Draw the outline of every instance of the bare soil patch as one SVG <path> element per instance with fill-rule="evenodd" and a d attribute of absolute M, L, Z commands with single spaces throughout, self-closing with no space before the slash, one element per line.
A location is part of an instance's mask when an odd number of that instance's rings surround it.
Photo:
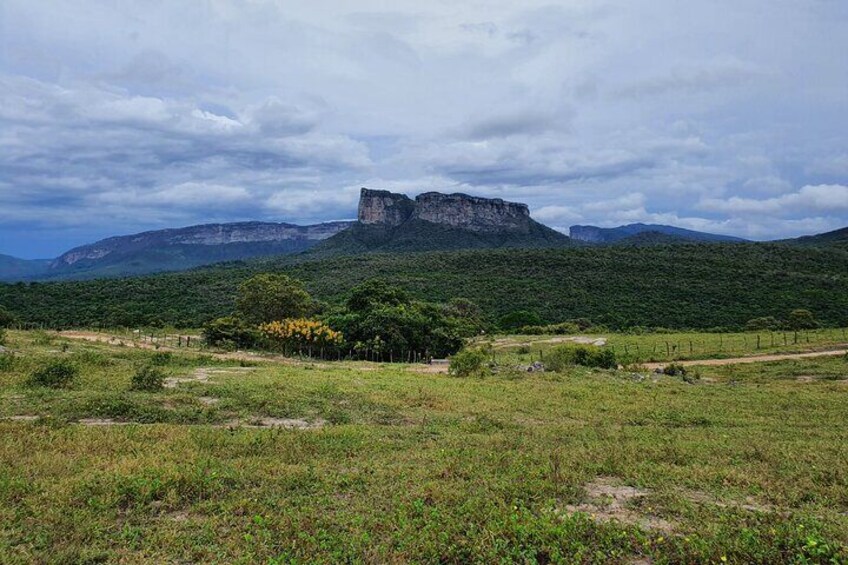
<path fill-rule="evenodd" d="M 327 422 L 321 418 L 311 422 L 303 419 L 280 418 L 270 417 L 250 417 L 252 418 L 239 419 L 233 420 L 222 427 L 261 429 L 271 429 L 278 428 L 287 429 L 310 430 L 320 429 L 325 426 Z"/>
<path fill-rule="evenodd" d="M 529 347 L 540 344 L 552 344 L 573 343 L 583 345 L 592 345 L 600 347 L 607 345 L 607 338 L 603 337 L 581 336 L 559 336 L 540 340 L 519 342 L 509 338 L 501 338 L 493 342 L 493 347 L 497 348 L 514 347 Z"/>
<path fill-rule="evenodd" d="M 117 421 L 111 418 L 85 418 L 78 421 L 79 425 L 90 426 L 96 426 L 94 427 L 103 426 L 105 427 L 112 426 L 128 425 L 132 422 L 127 422 Z"/>
<path fill-rule="evenodd" d="M 570 513 L 582 512 L 588 514 L 595 520 L 601 522 L 617 521 L 626 524 L 639 526 L 645 529 L 667 532 L 673 531 L 674 527 L 672 523 L 657 517 L 640 514 L 629 507 L 632 503 L 651 494 L 650 491 L 639 489 L 621 484 L 618 479 L 611 477 L 599 477 L 594 481 L 584 486 L 588 500 L 582 504 L 566 506 L 566 510 Z"/>
<path fill-rule="evenodd" d="M 212 376 L 225 375 L 232 375 L 246 373 L 255 371 L 255 368 L 249 367 L 217 368 L 210 368 L 202 367 L 195 370 L 195 372 L 189 376 L 179 377 L 172 377 L 165 379 L 164 388 L 177 388 L 178 385 L 185 383 L 209 383 Z"/>

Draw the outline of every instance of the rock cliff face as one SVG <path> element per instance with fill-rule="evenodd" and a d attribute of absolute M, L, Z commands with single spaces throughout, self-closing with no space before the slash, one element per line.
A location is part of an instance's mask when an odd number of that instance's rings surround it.
<path fill-rule="evenodd" d="M 524 204 L 506 202 L 500 199 L 489 199 L 469 196 L 462 194 L 445 194 L 430 192 L 417 196 L 413 217 L 422 220 L 480 232 L 501 231 L 515 231 L 525 233 L 529 231 L 530 221 L 529 208 Z"/>
<path fill-rule="evenodd" d="M 361 193 L 358 212 L 358 221 L 363 224 L 378 224 L 390 226 L 398 226 L 410 218 L 416 204 L 405 195 L 393 193 L 382 190 L 373 190 L 362 188 Z"/>
<path fill-rule="evenodd" d="M 529 232 L 531 223 L 528 207 L 524 204 L 506 202 L 500 199 L 490 199 L 470 196 L 462 194 L 446 194 L 430 192 L 419 195 L 414 201 L 404 195 L 366 189 L 362 189 L 358 217 L 360 223 L 368 225 L 382 225 L 390 227 L 396 227 L 410 220 L 419 220 L 441 225 L 478 232 L 498 232 L 507 231 L 525 233 Z"/>
<path fill-rule="evenodd" d="M 317 242 L 330 237 L 350 226 L 351 222 L 335 222 L 306 226 L 281 223 L 243 222 L 239 223 L 202 225 L 184 228 L 153 231 L 127 236 L 114 237 L 70 250 L 52 262 L 49 268 L 54 270 L 70 267 L 82 261 L 97 261 L 113 255 L 124 256 L 130 254 L 153 249 L 161 249 L 173 246 L 200 246 L 207 247 L 240 245 L 242 249 L 249 244 L 285 244 L 293 250 L 303 250 Z"/>

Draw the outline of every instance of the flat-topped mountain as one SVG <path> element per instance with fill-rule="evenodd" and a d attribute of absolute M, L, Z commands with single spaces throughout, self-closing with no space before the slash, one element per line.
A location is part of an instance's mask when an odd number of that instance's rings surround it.
<path fill-rule="evenodd" d="M 414 251 L 460 249 L 515 247 L 535 248 L 564 246 L 570 243 L 568 237 L 533 220 L 530 216 L 528 205 L 460 194 L 424 193 L 412 199 L 404 195 L 381 190 L 373 190 L 362 188 L 357 223 L 316 247 L 313 253 L 338 254 L 381 251 Z"/>
<path fill-rule="evenodd" d="M 352 222 L 334 222 L 305 226 L 282 223 L 242 222 L 237 223 L 200 225 L 183 228 L 151 231 L 132 235 L 114 237 L 72 249 L 51 262 L 45 276 L 53 278 L 137 275 L 163 271 L 180 270 L 212 263 L 245 259 L 255 257 L 290 254 L 301 252 L 349 227 Z"/>
<path fill-rule="evenodd" d="M 507 202 L 500 199 L 490 199 L 460 194 L 446 194 L 435 192 L 422 193 L 413 200 L 403 194 L 395 194 L 387 191 L 362 189 L 360 200 L 358 218 L 360 223 L 370 225 L 385 225 L 397 227 L 410 220 L 418 220 L 478 232 L 491 232 L 510 231 L 529 232 L 532 221 L 526 204 Z"/>
<path fill-rule="evenodd" d="M 672 226 L 637 223 L 613 228 L 603 228 L 595 226 L 571 226 L 570 231 L 570 238 L 575 241 L 593 245 L 616 244 L 643 245 L 691 242 L 722 243 L 743 242 L 741 238 L 695 231 Z"/>

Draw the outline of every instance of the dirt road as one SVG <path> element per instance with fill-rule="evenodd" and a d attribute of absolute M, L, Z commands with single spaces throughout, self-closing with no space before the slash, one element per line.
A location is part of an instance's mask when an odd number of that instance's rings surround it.
<path fill-rule="evenodd" d="M 848 355 L 848 349 L 843 349 L 792 354 L 781 354 L 719 359 L 676 361 L 677 364 L 685 366 L 721 366 L 824 357 L 832 357 Z M 116 345 L 120 343 L 133 347 L 151 350 L 184 352 L 187 350 L 163 346 L 158 347 L 150 342 L 136 341 L 106 334 L 100 334 L 95 332 L 73 331 L 58 332 L 59 337 Z M 267 362 L 295 365 L 309 364 L 315 366 L 315 362 L 306 362 L 277 355 L 263 355 L 245 352 L 218 353 L 212 352 L 202 352 L 216 358 L 229 360 Z M 433 373 L 447 373 L 447 365 L 439 366 L 416 365 L 412 369 L 420 372 Z M 649 363 L 640 365 L 649 370 L 664 368 L 669 362 L 662 363 Z M 363 368 L 372 366 L 372 364 L 363 362 Z"/>
<path fill-rule="evenodd" d="M 791 354 L 781 354 L 719 359 L 677 361 L 674 363 L 684 366 L 720 366 L 790 360 L 848 355 L 848 350 L 844 349 Z M 669 362 L 651 363 L 640 365 L 646 368 L 652 370 L 663 368 L 671 363 Z"/>

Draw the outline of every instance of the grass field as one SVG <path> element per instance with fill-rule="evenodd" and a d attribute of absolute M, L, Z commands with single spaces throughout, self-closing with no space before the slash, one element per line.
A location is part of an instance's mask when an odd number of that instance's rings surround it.
<path fill-rule="evenodd" d="M 841 357 L 699 369 L 696 383 L 657 375 L 575 369 L 566 373 L 528 373 L 506 367 L 490 377 L 466 379 L 419 372 L 419 367 L 357 363 L 260 363 L 224 360 L 192 351 L 156 358 L 171 380 L 162 392 L 129 392 L 130 376 L 157 353 L 128 347 L 65 340 L 41 333 L 11 332 L 6 346 L 15 353 L 0 359 L 0 563 L 151 562 L 576 563 L 845 563 L 848 556 L 848 360 Z M 69 359 L 81 369 L 78 381 L 62 390 L 32 388 L 25 383 L 32 371 L 55 358 Z M 609 336 L 612 341 L 662 337 Z"/>
<path fill-rule="evenodd" d="M 634 334 L 609 333 L 584 336 L 593 339 L 603 340 L 607 347 L 612 348 L 622 362 L 627 364 L 691 360 L 716 359 L 750 356 L 805 352 L 844 346 L 848 349 L 848 329 L 820 329 L 800 332 L 773 332 L 715 333 L 685 332 Z M 539 358 L 539 354 L 562 343 L 572 340 L 574 336 L 559 336 L 547 335 L 533 336 L 519 335 L 515 336 L 495 336 L 479 338 L 478 343 L 491 345 L 498 357 L 514 360 L 517 354 L 519 359 Z"/>

